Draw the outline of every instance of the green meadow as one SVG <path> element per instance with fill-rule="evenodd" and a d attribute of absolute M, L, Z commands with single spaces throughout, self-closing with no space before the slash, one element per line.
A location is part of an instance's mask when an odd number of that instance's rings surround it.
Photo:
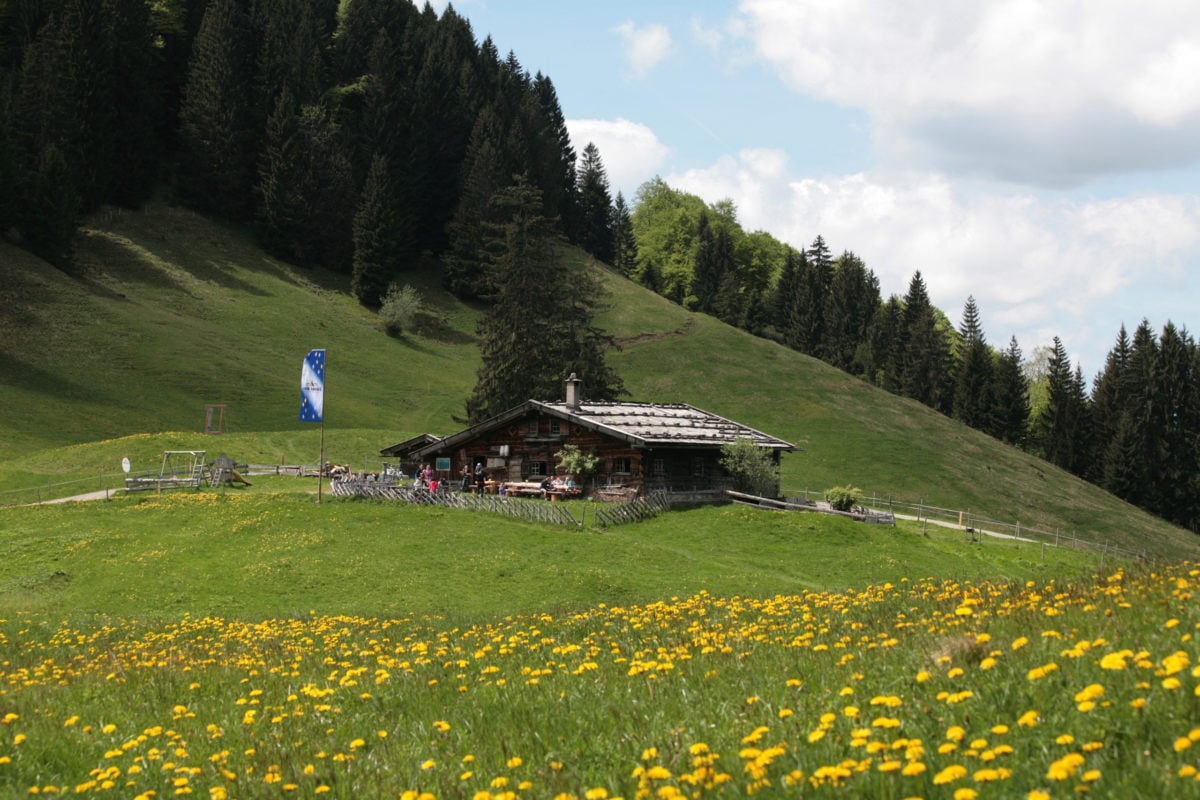
<path fill-rule="evenodd" d="M 902 520 L 894 527 L 730 505 L 673 511 L 640 523 L 601 528 L 588 501 L 569 504 L 580 526 L 552 526 L 451 509 L 321 496 L 313 478 L 251 476 L 251 487 L 125 495 L 120 460 L 155 471 L 165 450 L 196 449 L 254 464 L 315 463 L 321 430 L 296 421 L 300 359 L 312 347 L 327 348 L 326 457 L 358 469 L 377 468 L 380 448 L 423 432 L 453 433 L 478 365 L 473 329 L 480 309 L 454 302 L 432 281 L 415 281 L 430 312 L 420 329 L 392 339 L 336 278 L 264 257 L 248 233 L 160 203 L 137 213 L 111 211 L 93 218 L 78 241 L 80 272 L 68 275 L 0 243 L 0 374 L 6 409 L 0 417 L 0 796 L 272 798 L 649 798 L 781 796 L 977 798 L 1200 797 L 1200 668 L 1196 654 L 1197 539 L 1034 458 L 808 358 L 683 310 L 605 270 L 611 305 L 603 320 L 622 345 L 611 357 L 637 401 L 689 402 L 799 444 L 783 461 L 784 494 L 796 496 L 850 483 L 878 496 L 963 510 L 1145 554 L 1137 563 L 1100 552 L 990 537 Z M 204 404 L 226 404 L 226 433 L 204 435 Z M 104 499 L 35 505 L 33 501 L 99 491 Z"/>

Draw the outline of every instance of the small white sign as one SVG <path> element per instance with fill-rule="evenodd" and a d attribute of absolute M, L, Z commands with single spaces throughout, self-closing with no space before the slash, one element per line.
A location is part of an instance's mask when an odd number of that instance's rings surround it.
<path fill-rule="evenodd" d="M 121 465 L 124 473 L 128 474 L 131 470 L 131 466 L 130 461 L 128 457 L 124 457 L 122 460 Z"/>

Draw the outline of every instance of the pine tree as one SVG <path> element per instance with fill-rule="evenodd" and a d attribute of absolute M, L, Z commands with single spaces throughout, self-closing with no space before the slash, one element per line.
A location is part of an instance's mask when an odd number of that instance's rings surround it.
<path fill-rule="evenodd" d="M 257 55 L 256 106 L 272 110 L 285 87 L 300 106 L 319 102 L 328 84 L 324 45 L 325 37 L 321 22 L 314 12 L 313 4 L 304 0 L 272 0 L 256 5 L 260 15 L 256 26 L 262 30 L 261 44 Z"/>
<path fill-rule="evenodd" d="M 712 302 L 712 312 L 717 318 L 730 325 L 738 326 L 742 321 L 745 305 L 734 259 L 732 239 L 726 227 L 721 227 L 717 232 L 713 247 L 713 256 L 720 279 L 715 296 Z"/>
<path fill-rule="evenodd" d="M 607 177 L 598 148 L 590 141 L 584 149 L 578 168 L 577 187 L 580 222 L 579 244 L 587 252 L 602 262 L 611 264 L 613 260 L 612 204 Z"/>
<path fill-rule="evenodd" d="M 544 214 L 550 219 L 557 218 L 569 238 L 582 242 L 578 237 L 582 234 L 581 225 L 580 193 L 577 183 L 576 156 L 552 79 L 538 72 L 533 79 L 532 90 L 537 99 L 544 119 L 538 152 L 542 178 L 537 184 L 543 191 Z M 597 253 L 596 258 L 607 262 L 611 260 Z M 604 185 L 607 192 L 607 177 Z"/>
<path fill-rule="evenodd" d="M 930 301 L 921 274 L 917 271 L 911 280 L 904 302 L 897 339 L 897 349 L 899 373 L 897 381 L 900 393 L 944 413 L 949 411 L 950 393 L 948 389 L 951 359 L 947 337 L 939 327 L 939 320 Z"/>
<path fill-rule="evenodd" d="M 785 253 L 783 265 L 771 296 L 770 309 L 770 323 L 774 332 L 773 338 L 781 342 L 786 342 L 786 335 L 790 325 L 791 310 L 795 301 L 796 281 L 797 272 L 802 266 L 804 255 L 788 247 Z"/>
<path fill-rule="evenodd" d="M 483 251 L 488 210 L 492 196 L 509 182 L 510 176 L 504 175 L 500 152 L 502 136 L 499 119 L 490 104 L 482 110 L 477 118 L 465 160 L 463 186 L 455 214 L 448 226 L 448 247 L 445 259 L 445 285 L 454 294 L 463 298 L 478 298 L 489 294 Z"/>
<path fill-rule="evenodd" d="M 1186 331 L 1180 331 L 1168 320 L 1159 338 L 1158 356 L 1152 371 L 1155 385 L 1153 423 L 1159 432 L 1157 438 L 1160 448 L 1156 462 L 1156 486 L 1154 511 L 1164 518 L 1195 530 L 1200 519 L 1200 498 L 1196 494 L 1196 477 L 1200 470 L 1200 390 L 1194 370 L 1196 362 L 1196 345 Z"/>
<path fill-rule="evenodd" d="M 818 235 L 806 253 L 804 260 L 796 264 L 794 290 L 785 337 L 786 344 L 800 352 L 823 359 L 826 354 L 826 326 L 825 313 L 833 277 L 833 263 L 828 249 L 822 237 Z"/>
<path fill-rule="evenodd" d="M 902 320 L 902 302 L 899 296 L 892 294 L 876 314 L 869 335 L 869 353 L 866 359 L 867 365 L 867 377 L 876 385 L 893 394 L 898 394 L 900 389 L 900 353 L 898 345 Z"/>
<path fill-rule="evenodd" d="M 1034 421 L 1033 441 L 1039 455 L 1051 463 L 1079 475 L 1086 467 L 1085 461 L 1088 451 L 1088 411 L 1082 373 L 1077 369 L 1073 372 L 1065 349 L 1059 337 L 1054 337 L 1051 357 L 1048 366 L 1048 396 L 1046 405 Z"/>
<path fill-rule="evenodd" d="M 693 274 L 691 284 L 691 294 L 695 299 L 695 309 L 705 313 L 712 313 L 722 278 L 716 247 L 716 241 L 707 211 L 701 211 L 696 228 L 696 244 L 693 265 Z"/>
<path fill-rule="evenodd" d="M 74 184 L 75 176 L 56 144 L 46 144 L 28 183 L 23 210 L 21 232 L 30 250 L 52 264 L 68 271 L 73 268 L 73 238 L 78 224 L 81 201 Z"/>
<path fill-rule="evenodd" d="M 995 388 L 992 353 L 986 342 L 974 297 L 970 295 L 964 308 L 962 323 L 959 329 L 959 352 L 952 408 L 952 416 L 977 430 L 990 431 L 995 427 L 993 417 L 997 403 L 994 393 Z"/>
<path fill-rule="evenodd" d="M 992 427 L 988 432 L 996 438 L 1015 446 L 1023 446 L 1027 437 L 1030 416 L 1029 383 L 1023 368 L 1023 355 L 1014 335 L 1007 349 L 1000 354 L 995 373 L 995 387 L 993 391 L 996 403 L 992 418 Z"/>
<path fill-rule="evenodd" d="M 872 323 L 880 305 L 879 281 L 857 256 L 848 251 L 837 259 L 823 316 L 825 323 L 824 352 L 827 362 L 842 370 L 863 376 L 869 372 L 862 360 Z"/>
<path fill-rule="evenodd" d="M 494 195 L 494 218 L 503 222 L 489 227 L 486 245 L 494 292 L 489 310 L 479 323 L 482 362 L 476 386 L 466 404 L 467 418 L 475 424 L 530 399 L 556 398 L 560 393 L 562 380 L 572 371 L 584 378 L 591 400 L 613 399 L 625 391 L 620 379 L 605 362 L 604 352 L 613 342 L 593 322 L 600 298 L 598 283 L 585 266 L 573 265 L 561 256 L 563 240 L 552 222 L 541 215 L 541 195 L 524 178 Z"/>
<path fill-rule="evenodd" d="M 1105 479 L 1107 451 L 1114 443 L 1126 409 L 1126 399 L 1122 386 L 1125 380 L 1124 373 L 1127 368 L 1130 354 L 1130 343 L 1126 328 L 1122 324 L 1115 344 L 1106 357 L 1104 368 L 1094 380 L 1092 391 L 1093 420 L 1096 448 L 1088 473 L 1090 480 L 1112 491 Z"/>
<path fill-rule="evenodd" d="M 622 193 L 618 191 L 613 210 L 613 265 L 619 272 L 627 277 L 632 277 L 636 274 L 638 265 L 638 247 L 629 210 Z"/>
<path fill-rule="evenodd" d="M 254 166 L 257 160 L 257 141 L 250 104 L 250 89 L 253 79 L 248 21 L 238 0 L 213 0 L 206 11 L 195 42 L 180 112 L 179 155 L 176 178 L 176 190 L 197 209 L 234 219 L 243 219 L 250 208 L 253 196 Z"/>
<path fill-rule="evenodd" d="M 1127 501 L 1142 508 L 1158 508 L 1157 485 L 1154 477 L 1161 449 L 1160 431 L 1155 423 L 1156 395 L 1155 366 L 1158 360 L 1158 342 L 1148 321 L 1143 319 L 1133 334 L 1125 367 L 1122 371 L 1119 388 L 1123 409 L 1119 425 L 1118 438 L 1108 447 L 1104 459 L 1105 486 Z"/>
<path fill-rule="evenodd" d="M 338 130 L 322 107 L 309 105 L 294 111 L 289 93 L 285 90 L 269 122 L 259 187 L 260 205 L 255 226 L 265 246 L 277 255 L 310 266 L 321 266 L 349 274 L 352 267 L 352 233 L 355 198 L 350 162 L 344 151 Z"/>
<path fill-rule="evenodd" d="M 404 223 L 396 212 L 386 159 L 378 155 L 372 162 L 354 220 L 353 233 L 354 251 L 351 288 L 360 303 L 371 308 L 380 307 L 392 278 L 412 255 L 412 234 L 409 226 Z"/>

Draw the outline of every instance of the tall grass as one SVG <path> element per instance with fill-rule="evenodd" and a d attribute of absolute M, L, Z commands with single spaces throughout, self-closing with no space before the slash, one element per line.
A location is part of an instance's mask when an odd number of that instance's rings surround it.
<path fill-rule="evenodd" d="M 434 618 L 314 614 L 250 622 L 186 614 L 172 623 L 101 617 L 86 621 L 19 612 L 0 623 L 0 794 L 10 797 L 49 793 L 133 797 L 274 798 L 284 796 L 440 798 L 806 796 L 1004 798 L 1149 798 L 1199 796 L 1200 710 L 1194 593 L 1200 570 L 1186 564 L 1159 570 L 1113 571 L 1090 580 L 970 581 L 901 579 L 843 591 L 800 591 L 760 598 L 702 592 L 651 603 L 597 604 L 570 612 L 529 612 L 489 622 L 442 622 Z"/>

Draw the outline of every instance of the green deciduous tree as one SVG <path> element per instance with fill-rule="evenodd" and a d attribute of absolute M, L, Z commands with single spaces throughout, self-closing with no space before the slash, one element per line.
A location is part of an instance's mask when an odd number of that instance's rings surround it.
<path fill-rule="evenodd" d="M 735 490 L 760 497 L 775 497 L 779 494 L 780 476 L 778 459 L 771 450 L 757 446 L 752 439 L 742 437 L 721 446 L 720 464 L 733 478 Z"/>

